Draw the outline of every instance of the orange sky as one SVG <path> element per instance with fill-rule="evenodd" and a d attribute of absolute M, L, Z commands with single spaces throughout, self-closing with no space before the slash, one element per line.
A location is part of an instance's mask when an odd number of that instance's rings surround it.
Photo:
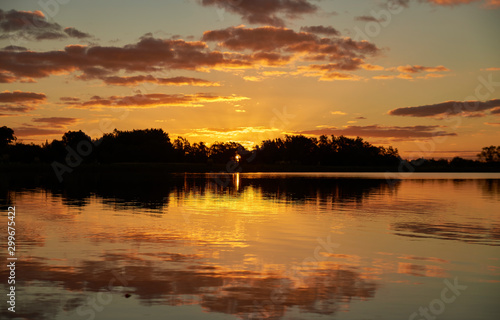
<path fill-rule="evenodd" d="M 374 144 L 396 146 L 405 157 L 473 157 L 483 146 L 498 145 L 500 122 L 500 41 L 500 3 L 496 0 L 426 0 L 351 1 L 273 0 L 196 0 L 160 3 L 153 1 L 76 1 L 60 4 L 55 1 L 28 2 L 2 1 L 0 16 L 0 124 L 13 128 L 19 141 L 37 143 L 59 138 L 68 130 L 82 130 L 95 138 L 116 128 L 120 130 L 162 128 L 174 138 L 180 134 L 192 142 L 237 141 L 250 147 L 262 140 L 290 134 L 360 136 Z"/>

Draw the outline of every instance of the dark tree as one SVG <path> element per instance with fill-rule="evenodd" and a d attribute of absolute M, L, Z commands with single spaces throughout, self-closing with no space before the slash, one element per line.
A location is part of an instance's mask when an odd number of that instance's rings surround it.
<path fill-rule="evenodd" d="M 500 146 L 494 147 L 496 146 L 491 146 L 487 147 L 484 147 L 481 152 L 477 155 L 480 161 L 489 162 L 500 162 Z"/>
<path fill-rule="evenodd" d="M 14 135 L 14 130 L 5 126 L 1 127 L 0 128 L 0 147 L 4 147 L 10 144 L 17 139 Z"/>
<path fill-rule="evenodd" d="M 105 134 L 99 142 L 98 147 L 98 160 L 105 162 L 167 162 L 172 161 L 173 148 L 168 134 L 161 129 L 151 129 L 127 131 L 120 131 L 116 129 L 111 134 Z"/>
<path fill-rule="evenodd" d="M 10 162 L 29 163 L 37 163 L 43 160 L 43 154 L 41 145 L 29 144 L 25 144 L 19 143 L 8 147 L 10 148 L 9 153 L 10 154 L 9 159 Z"/>
<path fill-rule="evenodd" d="M 292 136 L 286 135 L 284 142 L 285 161 L 289 163 L 300 164 L 317 164 L 317 138 L 308 138 L 302 135 Z"/>
<path fill-rule="evenodd" d="M 335 166 L 356 165 L 398 165 L 400 158 L 397 149 L 380 147 L 374 146 L 360 138 L 352 139 L 344 136 L 334 137 L 320 136 L 319 139 L 300 136 L 287 136 L 283 139 L 266 140 L 261 143 L 258 154 L 259 162 L 275 164 L 279 163 L 288 164 L 317 165 Z"/>
<path fill-rule="evenodd" d="M 65 146 L 69 146 L 73 148 L 75 148 L 80 144 L 83 142 L 87 142 L 91 143 L 91 138 L 83 132 L 81 130 L 77 131 L 69 131 L 64 134 L 62 138 L 62 142 L 63 142 Z"/>
<path fill-rule="evenodd" d="M 209 149 L 205 144 L 204 142 L 200 142 L 198 143 L 194 143 L 191 149 L 191 158 L 193 162 L 202 163 L 206 163 L 208 158 L 209 153 Z"/>
<path fill-rule="evenodd" d="M 474 160 L 463 159 L 463 158 L 457 156 L 452 159 L 449 164 L 454 167 L 460 167 L 473 166 L 474 164 Z"/>
<path fill-rule="evenodd" d="M 215 142 L 209 149 L 209 158 L 215 163 L 227 163 L 230 161 L 234 161 L 237 154 L 247 153 L 247 151 L 241 144 L 234 142 L 229 142 L 223 143 Z"/>
<path fill-rule="evenodd" d="M 177 162 L 190 162 L 192 154 L 192 149 L 190 144 L 188 140 L 184 138 L 179 136 L 178 138 L 174 140 L 173 146 L 174 154 L 174 161 Z"/>

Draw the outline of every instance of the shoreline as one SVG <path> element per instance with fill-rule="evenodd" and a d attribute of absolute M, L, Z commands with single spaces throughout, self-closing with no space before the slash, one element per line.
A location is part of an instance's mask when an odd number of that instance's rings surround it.
<path fill-rule="evenodd" d="M 478 166 L 432 166 L 426 165 L 416 166 L 412 166 L 410 170 L 405 166 L 315 166 L 311 165 L 245 164 L 246 163 L 235 165 L 234 163 L 230 165 L 201 163 L 113 163 L 111 164 L 83 164 L 74 168 L 65 175 L 81 174 L 124 173 L 140 173 L 144 174 L 153 173 L 228 173 L 291 172 L 317 173 L 326 172 L 338 173 L 359 172 L 386 172 L 395 173 L 402 172 L 406 173 L 413 172 L 446 173 L 446 172 L 465 173 L 500 173 L 500 163 L 484 163 Z M 4 163 L 0 165 L 0 173 L 16 174 L 29 173 L 45 174 L 50 173 L 55 174 L 54 170 L 50 164 L 41 163 L 35 164 L 12 163 L 6 164 Z"/>

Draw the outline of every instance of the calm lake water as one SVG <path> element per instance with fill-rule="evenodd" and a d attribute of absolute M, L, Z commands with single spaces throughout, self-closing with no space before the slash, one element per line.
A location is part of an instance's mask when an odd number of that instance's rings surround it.
<path fill-rule="evenodd" d="M 30 182 L 11 180 L 2 186 L 2 238 L 7 228 L 7 205 L 16 207 L 16 316 L 8 311 L 6 301 L 2 302 L 0 317 L 6 319 L 303 319 L 498 319 L 500 306 L 500 174 L 413 174 L 403 179 L 389 179 L 383 174 L 182 174 L 153 177 L 106 176 L 84 177 L 59 185 L 34 180 Z M 0 253 L 4 266 L 0 270 L 2 292 L 7 292 L 7 251 L 5 247 Z"/>

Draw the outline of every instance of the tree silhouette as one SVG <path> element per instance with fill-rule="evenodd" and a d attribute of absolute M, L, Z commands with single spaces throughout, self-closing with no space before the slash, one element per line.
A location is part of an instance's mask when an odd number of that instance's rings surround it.
<path fill-rule="evenodd" d="M 192 149 L 190 143 L 187 139 L 184 138 L 179 136 L 178 138 L 174 140 L 173 146 L 174 152 L 174 161 L 177 162 L 191 162 L 190 156 L 192 153 Z"/>
<path fill-rule="evenodd" d="M 17 139 L 14 135 L 14 130 L 5 126 L 1 127 L 0 128 L 0 147 L 4 147 L 10 144 Z"/>
<path fill-rule="evenodd" d="M 4 126 L 0 128 L 0 161 L 5 162 L 19 162 L 30 163 L 37 162 L 52 163 L 56 161 L 63 164 L 69 161 L 74 164 L 89 163 L 147 163 L 151 162 L 174 163 L 195 163 L 232 165 L 239 161 L 243 165 L 251 164 L 262 165 L 289 165 L 356 167 L 388 167 L 397 168 L 403 161 L 399 155 L 398 150 L 392 147 L 375 146 L 359 137 L 353 138 L 342 136 L 329 136 L 323 135 L 317 138 L 300 135 L 286 135 L 285 137 L 262 141 L 250 151 L 237 142 L 216 142 L 209 146 L 203 142 L 191 143 L 186 139 L 179 136 L 172 143 L 168 134 L 162 129 L 149 129 L 126 131 L 115 130 L 111 133 L 104 134 L 101 138 L 94 140 L 82 131 L 67 131 L 60 140 L 47 141 L 41 145 L 17 143 L 12 145 L 16 138 L 12 129 Z M 460 170 L 477 167 L 492 168 L 491 163 L 500 163 L 500 146 L 485 147 L 478 155 L 480 161 L 468 160 L 457 157 L 450 161 L 443 159 L 422 159 L 409 161 L 425 169 L 444 170 L 448 168 L 456 168 Z"/>
<path fill-rule="evenodd" d="M 342 136 L 336 137 L 334 136 L 328 137 L 324 135 L 319 137 L 319 139 L 300 136 L 287 136 L 283 139 L 266 140 L 262 142 L 258 152 L 258 156 L 261 162 L 271 164 L 275 163 L 288 164 L 317 165 L 337 166 L 348 165 L 397 165 L 401 159 L 400 158 L 397 150 L 391 147 L 387 148 L 374 146 L 360 138 L 353 139 Z"/>
<path fill-rule="evenodd" d="M 235 160 L 236 153 L 246 153 L 247 151 L 241 144 L 234 142 L 228 142 L 224 143 L 214 142 L 209 149 L 209 158 L 212 162 L 217 163 L 227 163 Z"/>
<path fill-rule="evenodd" d="M 90 137 L 80 130 L 78 131 L 69 131 L 65 133 L 62 137 L 62 141 L 65 146 L 69 146 L 73 148 L 76 148 L 79 144 L 83 142 L 87 142 L 91 143 L 91 141 L 92 141 Z"/>
<path fill-rule="evenodd" d="M 500 146 L 494 147 L 496 146 L 491 146 L 487 147 L 484 147 L 481 152 L 477 155 L 480 161 L 489 162 L 500 162 Z"/>
<path fill-rule="evenodd" d="M 106 162 L 168 162 L 172 160 L 172 156 L 173 150 L 168 133 L 164 132 L 163 129 L 151 129 L 127 131 L 120 131 L 116 129 L 112 133 L 106 134 L 98 141 L 97 155 L 99 161 Z"/>
<path fill-rule="evenodd" d="M 194 143 L 192 147 L 191 148 L 191 161 L 199 163 L 203 163 L 207 162 L 208 157 L 209 153 L 209 149 L 205 144 L 204 142 L 200 142 L 198 143 Z"/>

